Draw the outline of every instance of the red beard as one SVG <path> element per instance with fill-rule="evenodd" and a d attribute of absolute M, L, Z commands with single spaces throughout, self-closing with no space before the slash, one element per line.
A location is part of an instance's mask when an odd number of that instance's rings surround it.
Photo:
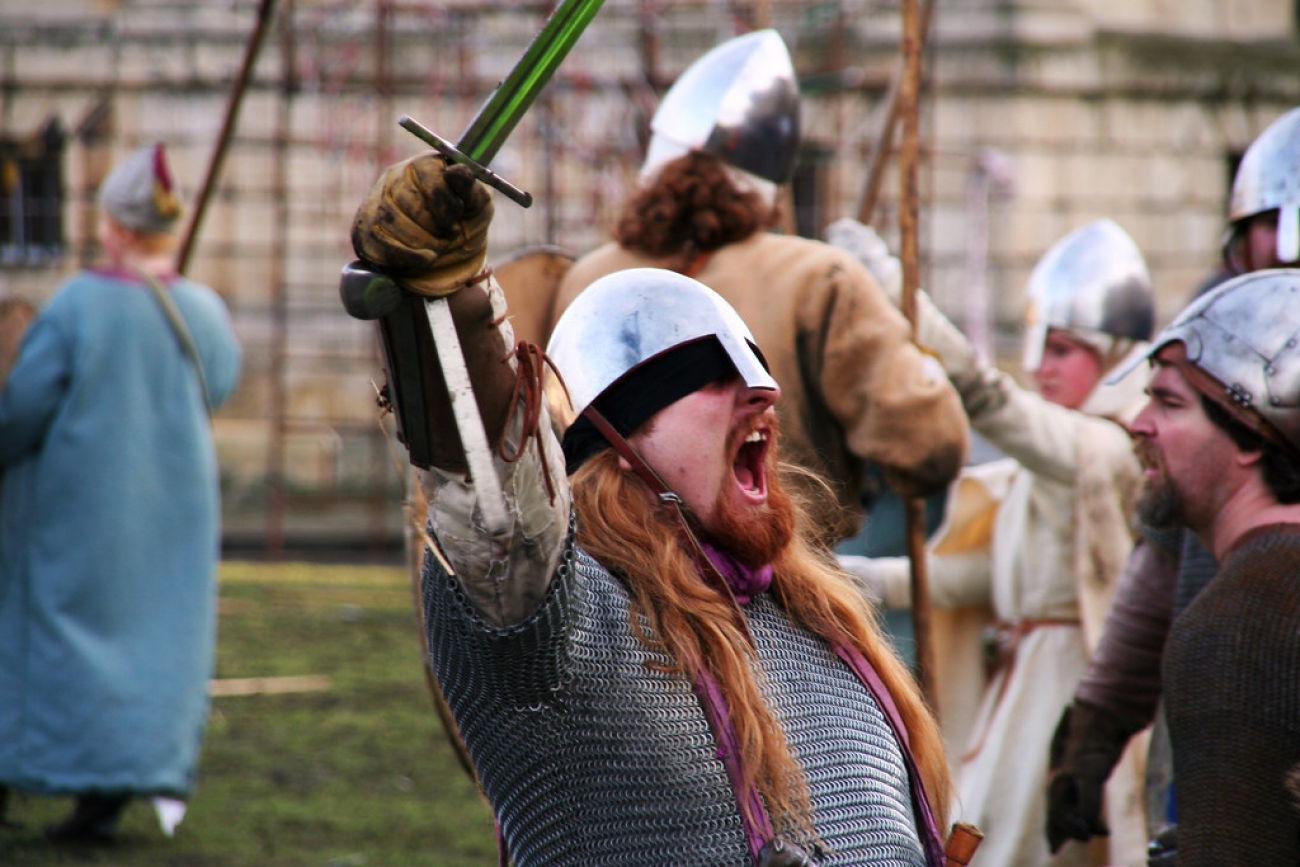
<path fill-rule="evenodd" d="M 699 537 L 751 567 L 760 567 L 774 561 L 793 539 L 795 520 L 793 501 L 779 481 L 774 460 L 769 457 L 766 478 L 768 501 L 762 506 L 746 506 L 738 503 L 724 492 L 720 492 L 714 514 L 714 527 L 710 530 L 696 528 Z"/>

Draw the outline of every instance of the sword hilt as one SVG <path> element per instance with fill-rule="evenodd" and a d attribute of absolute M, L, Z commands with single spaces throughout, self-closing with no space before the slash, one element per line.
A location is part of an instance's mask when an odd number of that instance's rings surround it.
<path fill-rule="evenodd" d="M 404 114 L 399 118 L 399 125 L 437 150 L 450 162 L 467 166 L 477 179 L 497 190 L 524 208 L 530 207 L 533 201 L 531 194 L 511 184 L 445 139 L 420 124 L 409 116 Z"/>

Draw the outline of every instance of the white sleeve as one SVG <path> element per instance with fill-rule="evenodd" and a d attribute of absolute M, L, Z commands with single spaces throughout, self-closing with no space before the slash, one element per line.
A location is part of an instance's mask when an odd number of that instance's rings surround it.
<path fill-rule="evenodd" d="M 987 551 L 981 550 L 949 555 L 930 555 L 927 560 L 931 604 L 939 607 L 957 607 L 990 602 L 990 562 Z M 869 593 L 889 609 L 909 609 L 911 605 L 911 564 L 907 557 L 868 557 L 853 555 L 839 555 L 840 566 L 860 580 Z"/>
<path fill-rule="evenodd" d="M 493 461 L 505 503 L 507 526 L 495 537 L 485 527 L 474 486 L 467 474 L 432 469 L 421 474 L 427 504 L 429 525 L 440 550 L 453 569 L 467 595 L 486 620 L 498 626 L 518 623 L 534 611 L 544 596 L 560 560 L 568 535 L 571 506 L 564 457 L 544 405 L 540 423 L 541 455 L 535 440 L 529 440 L 519 461 L 507 462 L 494 452 Z M 508 426 L 506 450 L 515 451 L 522 435 L 522 415 L 517 411 Z M 505 309 L 501 290 L 494 283 L 490 288 L 494 308 Z M 508 321 L 498 314 L 501 328 L 509 329 Z M 547 474 L 553 486 L 548 491 Z"/>

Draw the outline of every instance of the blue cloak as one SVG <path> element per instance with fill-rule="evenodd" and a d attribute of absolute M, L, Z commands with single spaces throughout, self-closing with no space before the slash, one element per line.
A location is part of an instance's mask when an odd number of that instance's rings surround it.
<path fill-rule="evenodd" d="M 196 373 L 147 285 L 133 274 L 86 271 L 65 282 L 31 325 L 0 401 L 0 784 L 48 793 L 110 792 L 186 794 L 191 790 L 206 722 L 215 640 L 216 569 L 219 556 L 219 478 L 210 425 Z M 214 409 L 229 396 L 238 381 L 241 353 L 222 300 L 209 287 L 178 278 L 168 288 L 197 345 Z"/>

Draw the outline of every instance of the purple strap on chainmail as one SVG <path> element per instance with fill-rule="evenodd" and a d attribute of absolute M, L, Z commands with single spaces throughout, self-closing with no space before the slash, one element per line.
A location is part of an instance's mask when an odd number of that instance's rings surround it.
<path fill-rule="evenodd" d="M 908 772 L 914 807 L 920 813 L 924 830 L 922 840 L 928 863 L 933 867 L 943 867 L 946 862 L 942 838 L 910 745 L 910 738 L 900 713 L 888 689 L 873 666 L 856 647 L 842 642 L 837 642 L 834 649 L 868 690 L 882 710 L 899 744 Z"/>
<path fill-rule="evenodd" d="M 714 738 L 718 757 L 723 762 L 738 808 L 751 856 L 756 859 L 764 844 L 775 836 L 771 820 L 756 786 L 744 786 L 740 755 L 725 698 L 712 674 L 700 667 L 695 673 L 693 688 L 700 700 Z M 837 642 L 835 651 L 873 697 L 883 713 L 899 745 L 908 773 L 914 808 L 921 817 L 921 839 L 929 867 L 943 867 L 946 863 L 941 835 L 910 746 L 910 739 L 896 704 L 876 670 L 856 647 Z"/>
<path fill-rule="evenodd" d="M 764 844 L 775 835 L 768 813 L 756 786 L 752 784 L 745 791 L 739 749 L 725 699 L 715 679 L 709 671 L 701 667 L 695 671 L 694 690 L 699 697 L 714 738 L 718 757 L 723 762 L 740 814 L 751 856 L 756 861 Z"/>

